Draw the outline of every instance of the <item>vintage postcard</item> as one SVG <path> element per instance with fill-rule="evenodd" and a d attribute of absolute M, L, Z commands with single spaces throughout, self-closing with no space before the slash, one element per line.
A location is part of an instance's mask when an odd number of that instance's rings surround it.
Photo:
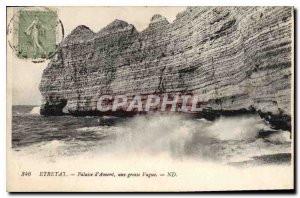
<path fill-rule="evenodd" d="M 7 192 L 170 192 L 270 190 L 294 190 L 294 7 L 235 7 L 214 7 L 7 7 Z"/>

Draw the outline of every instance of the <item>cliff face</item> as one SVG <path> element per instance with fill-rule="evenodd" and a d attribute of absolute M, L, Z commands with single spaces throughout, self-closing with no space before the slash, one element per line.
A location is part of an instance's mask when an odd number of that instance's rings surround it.
<path fill-rule="evenodd" d="M 291 89 L 292 11 L 292 7 L 192 7 L 179 14 L 173 23 L 169 23 L 163 16 L 157 15 L 153 16 L 148 28 L 141 32 L 137 32 L 134 26 L 119 20 L 114 21 L 97 33 L 92 32 L 88 27 L 78 26 L 62 41 L 55 56 L 44 71 L 40 87 L 43 98 L 42 114 L 51 114 L 56 110 L 61 111 L 63 106 L 71 113 L 86 112 L 92 112 L 96 110 L 96 104 L 99 96 L 107 93 L 128 95 L 177 92 L 183 93 L 188 92 L 199 97 L 203 109 L 230 111 L 253 108 L 266 113 L 291 115 Z"/>

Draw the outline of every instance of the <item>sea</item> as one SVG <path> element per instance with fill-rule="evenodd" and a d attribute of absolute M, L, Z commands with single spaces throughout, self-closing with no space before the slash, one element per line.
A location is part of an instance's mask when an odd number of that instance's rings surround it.
<path fill-rule="evenodd" d="M 109 116 L 99 117 L 76 117 L 68 115 L 62 116 L 43 116 L 39 115 L 39 106 L 12 106 L 12 151 L 22 156 L 35 155 L 41 155 L 46 159 L 50 159 L 54 157 L 82 156 L 89 155 L 89 156 L 107 154 L 111 155 L 122 153 L 122 155 L 129 155 L 139 153 L 140 156 L 146 155 L 150 155 L 154 156 L 163 153 L 173 159 L 178 160 L 190 159 L 215 162 L 235 166 L 278 165 L 290 165 L 292 150 L 291 131 L 275 130 L 257 115 L 228 117 L 221 117 L 214 121 L 191 118 L 176 114 L 163 114 L 156 113 L 125 118 L 121 118 Z"/>

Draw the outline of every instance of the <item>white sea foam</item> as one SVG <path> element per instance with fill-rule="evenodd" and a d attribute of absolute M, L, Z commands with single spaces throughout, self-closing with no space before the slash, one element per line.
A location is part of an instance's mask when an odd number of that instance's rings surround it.
<path fill-rule="evenodd" d="M 258 134 L 261 129 L 269 130 L 269 126 L 262 121 L 258 116 L 236 117 L 227 118 L 223 117 L 213 122 L 203 120 L 191 119 L 178 115 L 168 115 L 152 114 L 154 115 L 138 116 L 129 119 L 125 122 L 120 123 L 115 126 L 102 126 L 82 127 L 75 130 L 79 132 L 90 132 L 103 135 L 103 138 L 93 140 L 91 137 L 88 141 L 82 141 L 76 138 L 71 141 L 60 141 L 59 145 L 55 144 L 47 145 L 54 150 L 57 156 L 67 153 L 67 155 L 77 155 L 81 153 L 85 156 L 88 152 L 92 156 L 96 155 L 101 156 L 108 154 L 112 156 L 127 155 L 166 155 L 177 158 L 195 158 L 208 161 L 222 161 L 227 162 L 233 159 L 249 159 L 253 156 L 290 152 L 290 133 L 286 131 L 278 132 L 263 139 L 258 137 Z M 45 148 L 40 147 L 38 150 L 48 150 L 46 145 Z M 32 150 L 37 150 L 32 146 Z"/>
<path fill-rule="evenodd" d="M 118 127 L 113 126 L 109 126 L 106 125 L 102 126 L 98 126 L 88 127 L 84 127 L 76 129 L 76 131 L 83 132 L 105 132 L 109 133 L 113 131 L 116 131 Z"/>
<path fill-rule="evenodd" d="M 75 138 L 67 141 L 61 140 L 55 140 L 39 143 L 21 148 L 12 155 L 16 160 L 10 159 L 11 162 L 22 161 L 22 169 L 29 170 L 37 165 L 43 168 L 38 170 L 63 170 L 76 173 L 80 171 L 96 171 L 122 173 L 138 173 L 149 172 L 166 174 L 172 170 L 179 176 L 175 178 L 155 178 L 151 179 L 139 178 L 125 179 L 103 178 L 102 188 L 110 188 L 116 185 L 119 191 L 121 186 L 129 190 L 136 186 L 142 191 L 144 186 L 154 189 L 165 189 L 165 185 L 170 189 L 178 190 L 179 188 L 188 189 L 193 191 L 202 189 L 209 190 L 236 189 L 240 185 L 245 189 L 271 189 L 282 188 L 283 183 L 288 187 L 293 186 L 292 173 L 292 166 L 256 166 L 243 168 L 239 167 L 228 166 L 228 162 L 239 162 L 250 159 L 254 156 L 290 152 L 290 144 L 274 144 L 261 138 L 252 140 L 261 128 L 265 126 L 258 117 L 221 118 L 213 122 L 207 122 L 203 120 L 188 119 L 181 116 L 148 115 L 150 116 L 138 116 L 116 126 L 83 127 L 76 131 L 98 131 L 116 135 L 116 139 L 103 138 L 98 141 L 81 141 Z M 280 136 L 275 134 L 268 137 L 273 141 L 285 139 L 289 141 L 288 132 L 279 132 Z M 80 183 L 80 188 L 84 185 L 87 189 L 91 186 L 91 180 L 82 179 Z M 78 178 L 73 182 L 68 180 L 72 188 L 78 184 Z M 200 182 L 188 182 L 196 179 Z M 222 157 L 227 158 L 226 160 L 218 160 Z M 57 188 L 61 187 L 57 181 Z M 229 134 L 232 128 L 233 134 Z"/>
<path fill-rule="evenodd" d="M 265 130 L 270 128 L 269 127 L 265 122 L 257 116 L 243 116 L 239 117 L 222 117 L 214 122 L 214 123 L 206 129 L 209 131 L 209 134 L 214 136 L 218 139 L 223 140 L 244 140 L 255 139 L 257 136 L 259 131 L 265 129 Z"/>
<path fill-rule="evenodd" d="M 148 146 L 157 148 L 164 147 L 169 143 L 174 141 L 175 142 L 189 141 L 197 135 L 203 137 L 214 138 L 218 140 L 244 140 L 255 139 L 261 129 L 267 129 L 268 127 L 258 116 L 226 118 L 222 117 L 214 122 L 209 122 L 202 119 L 195 121 L 176 115 L 171 116 L 159 115 L 154 115 L 152 116 L 141 116 L 133 118 L 130 122 L 119 128 L 121 136 L 119 140 L 123 142 L 126 145 L 135 145 L 139 148 Z"/>
<path fill-rule="evenodd" d="M 39 115 L 40 115 L 40 106 L 35 106 L 37 107 L 33 107 L 33 108 L 30 113 L 30 114 Z"/>
<path fill-rule="evenodd" d="M 270 145 L 265 141 L 256 141 L 259 133 L 262 129 L 267 130 L 271 128 L 257 116 L 232 117 L 228 118 L 223 117 L 213 122 L 208 122 L 202 119 L 198 120 L 188 119 L 182 116 L 176 115 L 158 115 L 138 116 L 123 124 L 116 128 L 116 140 L 111 144 L 105 148 L 101 147 L 98 151 L 108 153 L 146 153 L 150 154 L 169 153 L 169 155 L 177 157 L 195 156 L 215 160 L 215 159 L 222 160 L 231 157 L 235 155 L 252 157 L 251 156 L 270 153 L 273 154 L 272 149 L 277 150 L 274 152 L 287 152 L 286 147 L 281 148 L 280 145 Z M 279 141 L 278 139 L 283 138 L 282 142 L 290 141 L 289 132 L 283 134 L 270 136 L 269 142 Z"/>
<path fill-rule="evenodd" d="M 54 128 L 49 128 L 48 131 L 54 132 L 58 132 L 60 130 L 58 128 L 52 127 Z"/>
<path fill-rule="evenodd" d="M 97 131 L 101 131 L 106 127 L 104 126 L 96 126 L 94 127 L 84 127 L 76 129 L 76 131 L 84 132 Z"/>
<path fill-rule="evenodd" d="M 269 141 L 273 143 L 281 144 L 282 143 L 290 143 L 291 141 L 291 133 L 287 131 L 280 131 L 280 132 L 273 134 L 266 138 Z"/>

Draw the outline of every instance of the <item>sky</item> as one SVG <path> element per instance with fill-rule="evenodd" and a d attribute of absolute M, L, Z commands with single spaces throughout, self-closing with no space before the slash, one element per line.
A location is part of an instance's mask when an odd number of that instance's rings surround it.
<path fill-rule="evenodd" d="M 184 11 L 186 7 L 57 7 L 58 14 L 58 18 L 62 21 L 65 32 L 65 36 L 67 35 L 75 28 L 79 25 L 85 25 L 95 32 L 97 32 L 104 27 L 116 19 L 123 20 L 135 26 L 138 31 L 141 31 L 148 27 L 151 17 L 155 14 L 160 14 L 165 17 L 170 23 L 174 21 L 178 13 Z M 8 45 L 7 52 L 8 82 L 11 82 L 12 88 L 12 105 L 40 105 L 42 98 L 38 88 L 40 83 L 43 70 L 44 70 L 49 62 L 49 60 L 42 63 L 34 63 L 28 59 L 21 59 L 17 57 Z M 12 18 L 8 15 L 7 19 L 8 21 Z"/>

